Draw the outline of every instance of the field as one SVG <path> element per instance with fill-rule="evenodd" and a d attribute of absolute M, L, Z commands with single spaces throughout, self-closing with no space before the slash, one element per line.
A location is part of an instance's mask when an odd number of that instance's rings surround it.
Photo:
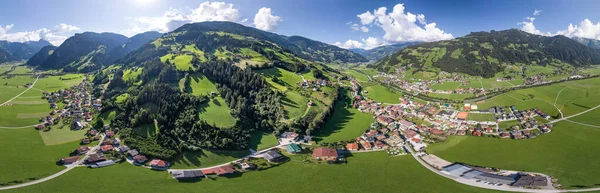
<path fill-rule="evenodd" d="M 42 116 L 49 115 L 50 111 L 50 107 L 48 103 L 42 103 L 43 101 L 41 98 L 41 92 L 36 90 L 31 89 L 19 97 L 10 102 L 11 105 L 5 106 L 0 106 L 0 117 L 4 117 L 0 121 L 0 126 L 11 127 L 15 127 L 32 125 L 37 124 Z"/>
<path fill-rule="evenodd" d="M 353 108 L 345 108 L 342 102 L 337 102 L 333 114 L 315 136 L 317 141 L 328 142 L 336 142 L 342 140 L 347 140 L 354 139 L 360 136 L 364 131 L 368 129 L 374 120 L 373 115 L 367 113 L 363 113 Z"/>
<path fill-rule="evenodd" d="M 399 97 L 403 95 L 402 94 L 384 86 L 377 84 L 372 84 L 374 85 L 364 86 L 364 90 L 365 96 L 378 102 L 386 103 L 391 104 L 395 104 L 400 103 Z"/>
<path fill-rule="evenodd" d="M 275 68 L 270 68 L 258 70 L 254 71 L 266 77 L 266 79 L 271 79 L 275 77 L 276 77 L 281 81 L 283 82 L 285 86 L 292 88 L 292 87 L 296 87 L 296 83 L 302 81 L 302 77 L 292 72 L 288 71 L 284 69 L 273 67 Z M 304 77 L 308 79 L 310 77 Z"/>
<path fill-rule="evenodd" d="M 96 192 L 119 192 L 126 188 L 128 192 L 255 192 L 288 192 L 292 193 L 311 192 L 318 190 L 318 192 L 371 192 L 375 189 L 379 192 L 426 192 L 430 193 L 443 192 L 493 192 L 491 191 L 465 186 L 448 179 L 439 176 L 427 170 L 410 156 L 389 157 L 383 152 L 357 154 L 349 158 L 348 164 L 335 165 L 321 164 L 307 164 L 302 162 L 300 156 L 294 156 L 291 161 L 276 167 L 257 172 L 251 172 L 213 179 L 204 179 L 193 183 L 179 182 L 168 176 L 167 172 L 157 172 L 132 166 L 127 163 L 100 169 L 77 168 L 62 176 L 48 182 L 19 189 L 10 190 L 6 192 L 59 192 L 63 193 L 76 192 L 103 184 L 111 184 L 94 190 Z M 309 186 L 302 182 L 310 182 Z M 376 184 L 376 186 L 371 186 L 367 184 Z"/>
<path fill-rule="evenodd" d="M 0 129 L 0 148 L 0 155 L 2 155 L 2 159 L 0 159 L 0 165 L 4 166 L 0 168 L 0 186 L 19 181 L 28 181 L 28 179 L 36 179 L 56 173 L 65 168 L 54 163 L 59 159 L 66 157 L 79 146 L 79 142 L 68 143 L 60 145 L 46 146 L 39 133 L 31 127 L 24 129 Z"/>
<path fill-rule="evenodd" d="M 485 109 L 494 106 L 504 106 L 515 105 L 520 109 L 528 109 L 536 107 L 552 116 L 556 116 L 559 114 L 558 109 L 553 106 L 556 101 L 556 106 L 562 110 L 565 117 L 591 108 L 600 104 L 600 78 L 591 79 L 572 81 L 546 86 L 518 90 L 505 93 L 483 102 L 479 103 L 479 109 Z"/>
<path fill-rule="evenodd" d="M 49 92 L 53 92 L 62 89 L 68 88 L 77 84 L 81 83 L 84 78 L 84 76 L 79 74 L 68 74 L 70 75 L 58 76 L 50 76 L 43 78 L 39 79 L 37 83 L 33 87 L 39 89 Z"/>
<path fill-rule="evenodd" d="M 236 151 L 216 150 L 208 150 L 204 149 L 204 150 L 192 152 L 187 152 L 179 155 L 174 158 L 175 159 L 172 164 L 172 169 L 182 169 L 193 168 L 208 167 L 218 165 L 244 157 L 251 153 L 247 150 Z"/>
<path fill-rule="evenodd" d="M 600 173 L 594 171 L 600 171 L 600 154 L 596 153 L 600 145 L 600 140 L 596 140 L 600 133 L 600 129 L 587 127 L 563 121 L 556 124 L 552 132 L 548 134 L 544 134 L 535 139 L 521 140 L 505 140 L 481 137 L 453 136 L 446 142 L 432 145 L 426 149 L 428 153 L 432 153 L 451 162 L 461 162 L 476 165 L 523 171 L 538 172 L 544 173 L 557 178 L 564 187 L 571 189 L 575 188 L 596 187 L 600 184 Z"/>
<path fill-rule="evenodd" d="M 288 91 L 283 95 L 286 97 L 282 98 L 281 102 L 285 111 L 287 120 L 288 119 L 295 119 L 301 117 L 305 113 L 307 108 L 307 104 L 309 101 L 309 99 L 303 96 L 299 93 L 295 91 Z"/>
<path fill-rule="evenodd" d="M 74 131 L 70 129 L 70 125 L 64 125 L 64 127 L 62 123 L 60 123 L 56 125 L 53 125 L 51 130 L 49 131 L 39 131 L 41 137 L 46 145 L 54 145 L 61 144 L 78 141 L 83 138 L 86 133 L 87 133 L 87 129 L 83 129 L 75 131 Z"/>
<path fill-rule="evenodd" d="M 191 75 L 190 79 L 191 81 L 190 83 L 191 91 L 186 91 L 194 95 L 208 95 L 212 92 L 218 92 L 216 87 L 214 83 L 213 83 L 204 76 L 202 75 Z"/>
<path fill-rule="evenodd" d="M 8 74 L 24 74 L 31 73 L 33 70 L 30 68 L 26 66 L 20 65 L 22 66 L 18 66 L 11 72 Z"/>
<path fill-rule="evenodd" d="M 357 81 L 361 83 L 365 82 L 369 82 L 370 81 L 366 75 L 356 70 L 352 69 L 349 69 L 344 71 L 344 73 L 348 74 L 350 76 L 354 77 Z"/>
<path fill-rule="evenodd" d="M 434 93 L 429 93 L 428 96 L 440 98 L 446 99 L 457 100 L 463 100 L 469 97 L 471 97 L 475 95 L 472 93 L 456 94 L 452 94 Z"/>
<path fill-rule="evenodd" d="M 251 149 L 258 150 L 266 149 L 267 148 L 278 145 L 278 141 L 275 135 L 263 133 L 264 132 L 257 132 L 252 136 L 251 143 Z"/>
<path fill-rule="evenodd" d="M 200 105 L 198 109 L 200 119 L 207 121 L 210 124 L 214 124 L 220 127 L 226 127 L 235 124 L 236 120 L 231 114 L 231 111 L 225 102 L 222 97 L 214 97 L 207 102 Z"/>
<path fill-rule="evenodd" d="M 478 121 L 490 121 L 494 122 L 496 121 L 494 115 L 494 114 L 475 113 L 469 113 L 467 119 L 467 120 Z"/>
<path fill-rule="evenodd" d="M 460 86 L 460 82 L 445 82 L 441 84 L 436 84 L 431 86 L 432 89 L 438 90 L 442 90 L 451 91 L 456 89 Z"/>

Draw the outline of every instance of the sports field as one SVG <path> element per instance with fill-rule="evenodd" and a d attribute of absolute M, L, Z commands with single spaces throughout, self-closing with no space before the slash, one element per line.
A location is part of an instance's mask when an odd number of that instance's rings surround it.
<path fill-rule="evenodd" d="M 452 136 L 445 142 L 431 145 L 426 149 L 428 153 L 432 153 L 449 161 L 466 163 L 481 166 L 498 167 L 504 169 L 545 173 L 558 179 L 563 186 L 568 189 L 597 187 L 600 182 L 600 173 L 594 171 L 600 171 L 600 154 L 596 153 L 600 146 L 600 140 L 596 137 L 600 135 L 600 129 L 582 126 L 563 121 L 555 124 L 552 133 L 544 134 L 534 139 L 522 140 L 497 139 L 482 137 L 458 136 Z"/>
<path fill-rule="evenodd" d="M 379 192 L 425 192 L 429 193 L 446 192 L 494 192 L 486 190 L 465 186 L 435 174 L 426 169 L 410 156 L 388 157 L 384 152 L 374 152 L 372 153 L 360 153 L 348 158 L 348 164 L 335 165 L 321 164 L 309 164 L 302 162 L 302 156 L 294 156 L 290 161 L 276 167 L 256 172 L 251 172 L 212 179 L 203 179 L 197 182 L 179 182 L 172 178 L 165 172 L 158 172 L 133 166 L 127 163 L 120 164 L 100 169 L 77 168 L 49 182 L 13 190 L 6 192 L 80 192 L 91 187 L 95 187 L 99 184 L 111 184 L 111 186 L 105 186 L 93 189 L 97 192 L 117 192 L 125 189 L 129 192 L 269 192 L 287 192 L 291 193 L 316 192 L 372 192 L 375 186 Z M 309 186 L 301 182 L 311 182 Z"/>
<path fill-rule="evenodd" d="M 315 135 L 317 141 L 328 142 L 336 142 L 342 140 L 347 140 L 354 139 L 362 134 L 365 130 L 369 129 L 370 125 L 374 120 L 373 115 L 367 113 L 363 113 L 354 108 L 345 108 L 342 102 L 337 102 L 334 111 L 332 115 L 325 124 Z"/>

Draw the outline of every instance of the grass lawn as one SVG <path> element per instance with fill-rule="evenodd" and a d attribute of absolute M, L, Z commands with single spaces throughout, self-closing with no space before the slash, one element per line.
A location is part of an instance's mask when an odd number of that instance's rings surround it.
<path fill-rule="evenodd" d="M 231 111 L 225 102 L 222 97 L 215 97 L 207 102 L 200 105 L 198 109 L 200 119 L 207 121 L 210 124 L 215 124 L 216 126 L 223 127 L 230 126 L 235 124 L 236 120 L 231 114 L 230 115 Z"/>
<path fill-rule="evenodd" d="M 26 66 L 17 66 L 13 71 L 8 74 L 25 74 L 30 73 L 34 70 Z"/>
<path fill-rule="evenodd" d="M 39 123 L 40 118 L 49 114 L 51 110 L 49 104 L 41 100 L 41 92 L 31 89 L 19 97 L 12 101 L 10 106 L 0 106 L 0 118 L 0 126 L 14 127 L 32 125 Z"/>
<path fill-rule="evenodd" d="M 375 85 L 367 86 L 363 89 L 368 92 L 365 96 L 378 102 L 393 104 L 401 103 L 400 102 L 399 97 L 403 95 L 402 94 L 386 87 L 378 84 L 373 84 Z"/>
<path fill-rule="evenodd" d="M 46 146 L 37 130 L 32 129 L 0 129 L 0 153 L 2 157 L 0 161 L 0 186 L 6 185 L 9 183 L 19 181 L 28 181 L 28 179 L 38 179 L 53 174 L 65 168 L 55 164 L 57 160 L 66 157 L 79 146 L 79 142 L 74 142 L 60 145 Z"/>
<path fill-rule="evenodd" d="M 5 87 L 1 86 L 0 85 L 0 90 L 1 88 L 2 92 L 0 92 L 0 104 L 1 104 L 9 100 L 19 94 L 26 90 L 26 88 Z M 1 110 L 3 108 L 1 107 L 0 107 Z"/>
<path fill-rule="evenodd" d="M 471 97 L 475 95 L 472 93 L 456 94 L 452 94 L 434 93 L 428 93 L 428 96 L 440 98 L 446 99 L 457 100 L 463 100 L 469 97 Z"/>
<path fill-rule="evenodd" d="M 480 137 L 458 136 L 451 136 L 447 142 L 432 145 L 427 148 L 427 152 L 432 153 L 451 162 L 462 162 L 470 164 L 515 170 L 545 173 L 557 178 L 564 187 L 569 189 L 598 187 L 600 183 L 600 169 L 600 154 L 596 153 L 600 147 L 599 135 L 600 137 L 600 129 L 587 127 L 563 121 L 556 124 L 552 132 L 548 134 L 544 134 L 534 139 L 522 140 L 506 140 Z"/>
<path fill-rule="evenodd" d="M 60 123 L 51 127 L 53 128 L 49 131 L 39 131 L 39 133 L 43 140 L 46 145 L 54 145 L 61 144 L 78 141 L 83 138 L 85 134 L 86 134 L 88 129 L 83 129 L 75 131 L 70 129 L 70 125 L 65 125 L 63 126 L 62 122 Z"/>
<path fill-rule="evenodd" d="M 490 121 L 494 122 L 496 121 L 494 115 L 495 114 L 491 114 L 475 113 L 469 113 L 467 119 L 467 120 L 478 121 Z"/>
<path fill-rule="evenodd" d="M 59 76 L 49 76 L 45 78 L 39 79 L 34 88 L 40 89 L 49 92 L 53 92 L 62 89 L 68 88 L 74 85 L 81 83 L 84 78 L 84 76 L 79 74 L 67 74 L 69 75 Z"/>
<path fill-rule="evenodd" d="M 270 147 L 275 146 L 279 144 L 277 139 L 275 135 L 261 132 L 257 132 L 252 136 L 251 143 L 251 148 L 255 150 L 260 150 L 265 149 Z"/>
<path fill-rule="evenodd" d="M 242 158 L 250 154 L 250 151 L 246 150 L 235 151 L 221 150 L 208 150 L 204 149 L 200 151 L 191 152 L 187 152 L 179 155 L 175 157 L 173 162 L 171 168 L 176 169 L 184 169 L 193 168 L 208 167 L 218 165 L 232 161 L 237 159 Z"/>
<path fill-rule="evenodd" d="M 347 74 L 348 75 L 354 77 L 357 81 L 362 82 L 369 82 L 369 81 L 368 77 L 364 74 L 356 70 L 352 69 L 349 69 L 343 72 Z"/>
<path fill-rule="evenodd" d="M 570 120 L 577 122 L 593 125 L 600 126 L 600 121 L 599 117 L 600 113 L 600 108 L 593 110 L 584 114 L 571 118 Z"/>
<path fill-rule="evenodd" d="M 519 126 L 521 125 L 520 121 L 516 120 L 511 120 L 509 121 L 503 121 L 498 123 L 498 127 L 501 129 L 508 129 L 512 127 L 512 126 L 519 125 Z"/>
<path fill-rule="evenodd" d="M 373 116 L 367 113 L 363 113 L 353 108 L 345 108 L 342 102 L 337 102 L 333 114 L 328 120 L 323 127 L 321 127 L 315 135 L 316 140 L 324 142 L 336 142 L 342 140 L 347 140 L 354 139 L 360 136 L 364 131 L 368 129 L 374 120 Z"/>
<path fill-rule="evenodd" d="M 115 119 L 117 112 L 118 114 L 117 110 L 111 110 L 106 112 L 105 112 L 99 115 L 99 118 L 103 119 L 104 124 L 108 125 Z"/>
<path fill-rule="evenodd" d="M 445 82 L 441 84 L 436 84 L 431 86 L 432 89 L 439 90 L 444 90 L 451 91 L 457 89 L 460 85 L 462 83 L 458 82 Z"/>
<path fill-rule="evenodd" d="M 410 156 L 389 157 L 383 152 L 357 154 L 349 158 L 348 164 L 335 165 L 321 164 L 304 164 L 299 156 L 295 156 L 288 162 L 276 167 L 257 172 L 251 172 L 213 179 L 204 179 L 198 182 L 190 183 L 179 182 L 171 177 L 165 172 L 160 172 L 139 168 L 126 163 L 99 169 L 77 168 L 62 176 L 48 182 L 26 187 L 21 189 L 8 190 L 8 192 L 60 192 L 64 193 L 75 192 L 102 184 L 110 184 L 110 186 L 95 189 L 95 192 L 117 192 L 125 189 L 129 192 L 192 192 L 196 191 L 209 192 L 287 192 L 292 193 L 317 192 L 396 192 L 400 190 L 404 192 L 425 192 L 429 193 L 446 192 L 494 192 L 462 185 L 428 171 Z M 362 178 L 358 177 L 357 174 L 370 177 Z M 112 176 L 109 178 L 102 178 L 98 176 Z M 368 186 L 364 184 L 378 184 L 375 186 Z M 309 186 L 301 182 L 310 182 Z"/>
<path fill-rule="evenodd" d="M 13 87 L 24 88 L 24 85 L 28 83 L 33 83 L 35 80 L 36 79 L 31 76 L 17 76 L 10 78 L 4 77 L 0 77 L 0 86 L 4 87 L 2 88 L 9 87 Z"/>
<path fill-rule="evenodd" d="M 296 87 L 296 83 L 302 81 L 302 77 L 299 75 L 281 68 L 274 67 L 272 68 L 262 69 L 254 71 L 264 76 L 268 79 L 273 79 L 271 78 L 276 77 L 281 81 L 283 81 L 285 85 L 291 88 Z"/>

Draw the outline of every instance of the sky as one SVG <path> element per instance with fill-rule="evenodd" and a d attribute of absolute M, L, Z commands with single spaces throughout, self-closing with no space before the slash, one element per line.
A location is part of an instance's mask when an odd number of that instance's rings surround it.
<path fill-rule="evenodd" d="M 600 1 L 592 0 L 573 0 L 569 1 L 547 0 L 487 0 L 483 1 L 467 0 L 445 1 L 417 0 L 309 0 L 294 1 L 288 0 L 228 0 L 218 1 L 184 0 L 21 0 L 3 4 L 0 9 L 0 39 L 17 42 L 47 40 L 57 46 L 73 34 L 87 31 L 120 33 L 129 37 L 141 32 L 150 31 L 169 32 L 186 23 L 208 21 L 229 21 L 284 35 L 298 35 L 346 48 L 358 48 L 369 49 L 383 45 L 415 41 L 427 42 L 451 39 L 463 36 L 475 31 L 503 30 L 514 28 L 531 33 L 548 36 L 563 35 L 570 37 L 582 37 L 600 40 Z"/>

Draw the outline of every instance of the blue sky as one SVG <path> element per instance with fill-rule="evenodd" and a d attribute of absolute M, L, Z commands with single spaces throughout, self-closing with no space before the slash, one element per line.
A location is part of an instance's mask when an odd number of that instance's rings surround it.
<path fill-rule="evenodd" d="M 348 48 L 370 48 L 380 45 L 408 41 L 435 41 L 463 36 L 473 31 L 485 31 L 518 28 L 528 32 L 543 35 L 557 35 L 576 36 L 600 39 L 600 12 L 595 8 L 600 7 L 600 1 L 585 0 L 565 1 L 544 1 L 540 0 L 524 1 L 513 0 L 493 1 L 439 1 L 417 0 L 390 1 L 384 0 L 323 0 L 319 1 L 305 0 L 299 1 L 277 0 L 228 0 L 224 1 L 160 0 L 60 0 L 56 1 L 36 0 L 23 0 L 4 4 L 0 8 L 0 39 L 19 41 L 46 39 L 57 45 L 75 33 L 86 31 L 121 33 L 128 36 L 148 30 L 169 31 L 183 23 L 211 20 L 227 20 L 285 35 L 298 35 Z M 364 20 L 356 16 L 366 12 Z M 542 10 L 535 15 L 534 10 Z M 569 29 L 570 24 L 574 25 Z"/>

